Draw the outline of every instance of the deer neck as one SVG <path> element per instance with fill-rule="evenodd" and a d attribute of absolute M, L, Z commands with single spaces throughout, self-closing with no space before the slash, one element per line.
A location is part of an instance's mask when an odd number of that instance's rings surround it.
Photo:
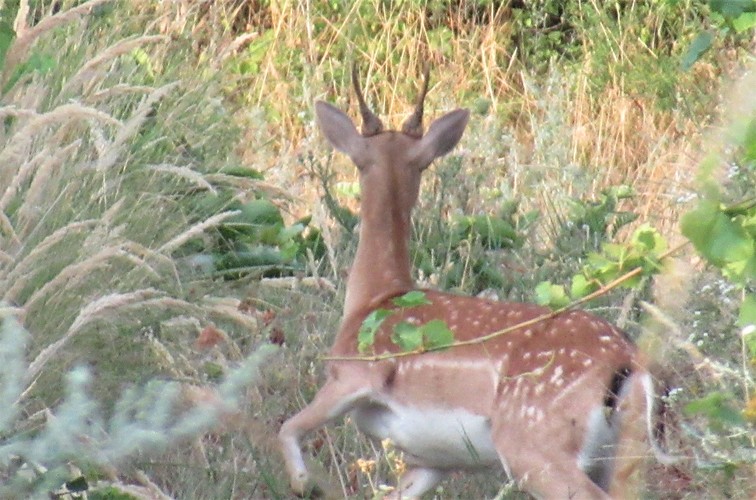
<path fill-rule="evenodd" d="M 403 210 L 390 190 L 386 190 L 384 197 L 374 191 L 363 198 L 359 241 L 354 261 L 347 282 L 344 312 L 345 319 L 354 313 L 374 307 L 387 297 L 411 290 L 415 286 L 411 275 L 409 250 L 410 228 L 410 210 Z"/>

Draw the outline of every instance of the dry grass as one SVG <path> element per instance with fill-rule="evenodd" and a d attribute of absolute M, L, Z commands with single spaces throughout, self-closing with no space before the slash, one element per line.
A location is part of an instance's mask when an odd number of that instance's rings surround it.
<path fill-rule="evenodd" d="M 429 115 L 437 115 L 458 105 L 489 109 L 472 120 L 486 121 L 489 116 L 514 139 L 512 144 L 501 141 L 491 132 L 488 159 L 510 159 L 510 147 L 517 147 L 520 163 L 538 168 L 538 155 L 559 155 L 552 169 L 576 166 L 595 178 L 589 187 L 567 185 L 570 195 L 594 195 L 607 185 L 634 184 L 638 193 L 632 207 L 647 216 L 661 214 L 658 224 L 671 231 L 681 210 L 676 200 L 690 192 L 689 183 L 699 156 L 690 147 L 705 128 L 698 114 L 680 110 L 698 106 L 699 95 L 712 91 L 721 72 L 703 71 L 680 77 L 680 85 L 689 85 L 694 91 L 674 97 L 685 102 L 680 108 L 659 105 L 655 96 L 668 83 L 656 73 L 669 71 L 670 51 L 682 51 L 665 45 L 664 31 L 677 29 L 667 6 L 656 13 L 634 4 L 626 8 L 618 26 L 596 2 L 578 3 L 573 14 L 582 20 L 597 18 L 597 33 L 577 32 L 586 42 L 577 49 L 582 60 L 548 76 L 550 85 L 542 86 L 543 74 L 534 75 L 525 65 L 511 37 L 516 19 L 508 4 L 485 6 L 478 14 L 478 22 L 469 22 L 470 3 L 462 2 L 457 10 L 449 9 L 447 18 L 429 18 L 409 1 L 389 7 L 375 1 L 357 3 L 329 18 L 308 2 L 290 2 L 270 7 L 260 24 L 248 24 L 246 33 L 232 32 L 214 42 L 214 51 L 235 64 L 253 63 L 256 69 L 239 71 L 228 85 L 232 96 L 242 99 L 245 105 L 265 110 L 267 136 L 278 138 L 260 147 L 240 148 L 246 163 L 264 165 L 278 184 L 292 186 L 291 191 L 308 206 L 317 201 L 313 191 L 301 182 L 308 173 L 295 163 L 296 155 L 309 146 L 313 136 L 311 106 L 315 99 L 335 100 L 340 107 L 354 109 L 348 73 L 352 62 L 359 63 L 366 93 L 376 110 L 394 127 L 410 112 L 421 66 L 428 60 L 433 69 L 428 105 Z M 203 11 L 185 6 L 170 10 L 174 25 L 163 25 L 166 32 L 193 23 L 201 33 L 210 31 L 218 20 L 239 14 L 240 5 L 220 3 Z M 644 88 L 624 77 L 628 68 L 659 81 L 660 89 Z M 540 140 L 546 134 L 560 133 L 565 154 Z M 268 161 L 275 154 L 291 167 L 284 173 Z M 486 161 L 488 181 L 495 183 L 499 171 Z M 638 33 L 637 20 L 643 16 L 650 35 Z M 347 166 L 339 179 L 355 179 Z M 556 108 L 561 114 L 560 123 L 552 123 Z M 557 125 L 564 128 L 559 133 L 548 128 Z M 259 144 L 250 134 L 248 144 Z M 541 210 L 549 208 L 538 201 Z"/>
<path fill-rule="evenodd" d="M 335 181 L 354 181 L 353 167 L 343 157 L 332 158 L 320 145 L 311 110 L 314 99 L 327 99 L 356 115 L 348 77 L 352 61 L 358 61 L 369 102 L 394 127 L 410 112 L 423 62 L 430 61 L 434 71 L 426 109 L 429 118 L 460 105 L 475 111 L 457 158 L 435 166 L 425 182 L 417 226 L 422 237 L 455 214 L 495 213 L 505 201 L 520 198 L 522 212 L 535 207 L 556 221 L 565 214 L 568 199 L 593 196 L 609 185 L 631 184 L 639 195 L 627 205 L 672 236 L 691 186 L 699 154 L 697 143 L 713 109 L 701 95 L 713 96 L 734 57 L 722 52 L 726 65 L 707 61 L 665 96 L 678 104 L 662 106 L 657 89 L 646 90 L 630 77 L 653 79 L 681 49 L 664 45 L 671 20 L 668 13 L 644 11 L 639 3 L 630 3 L 618 28 L 595 1 L 577 2 L 580 19 L 598 16 L 577 57 L 531 62 L 525 41 L 512 39 L 517 23 L 507 2 L 488 4 L 471 23 L 467 9 L 479 2 L 465 2 L 442 18 L 429 18 L 411 2 L 358 1 L 331 17 L 308 1 L 274 2 L 267 9 L 251 2 L 141 2 L 115 7 L 124 25 L 102 27 L 93 0 L 45 18 L 32 26 L 27 2 L 22 2 L 16 22 L 18 33 L 0 81 L 10 83 L 13 70 L 32 54 L 65 54 L 53 71 L 27 71 L 0 98 L 0 241 L 0 314 L 20 317 L 32 334 L 30 384 L 22 402 L 31 415 L 54 405 L 60 395 L 60 373 L 75 362 L 90 362 L 98 371 L 96 395 L 107 401 L 125 385 L 161 375 L 204 386 L 267 339 L 285 345 L 259 386 L 248 392 L 248 421 L 226 432 L 206 435 L 189 447 L 170 450 L 160 459 L 143 456 L 144 488 L 176 497 L 287 498 L 287 489 L 269 436 L 282 420 L 310 400 L 320 383 L 322 355 L 338 325 L 343 289 L 342 269 L 348 267 L 351 241 L 328 216 L 316 174 L 304 159 L 308 156 L 336 171 Z M 225 282 L 187 271 L 183 257 L 238 212 L 221 203 L 211 212 L 191 204 L 198 193 L 213 200 L 229 189 L 232 200 L 275 199 L 290 220 L 311 212 L 327 236 L 328 262 L 321 267 L 311 258 L 308 277 Z M 361 495 L 394 478 L 386 456 L 348 423 L 310 439 L 311 453 L 339 483 L 337 491 Z M 702 363 L 703 357 L 684 357 L 702 349 L 683 332 L 701 330 L 685 309 L 707 307 L 686 296 L 692 286 L 677 271 L 656 285 L 678 301 L 655 300 L 657 322 L 676 333 L 668 338 L 679 379 L 690 378 L 686 390 L 696 394 L 712 379 L 733 381 L 731 366 Z M 530 283 L 555 268 L 568 269 L 575 263 L 535 261 L 550 242 L 540 234 L 529 238 L 526 250 L 506 256 L 488 254 L 515 282 Z M 492 496 L 504 478 L 460 479 L 444 485 L 440 498 Z M 726 489 L 702 473 L 690 491 L 715 495 Z M 265 180 L 226 174 L 223 168 L 245 165 L 264 173 Z M 362 473 L 357 460 L 378 456 L 378 468 Z M 207 350 L 197 347 L 202 332 L 219 334 Z M 732 318 L 726 300 L 711 318 Z M 628 307 L 630 329 L 640 330 L 637 313 Z M 111 484 L 138 476 L 125 467 Z M 711 332 L 723 333 L 726 321 L 711 320 Z M 342 204 L 356 206 L 355 199 L 340 195 Z M 517 297 L 528 297 L 529 289 L 517 289 Z M 624 306 L 611 304 L 609 316 Z M 502 498 L 517 495 L 505 487 Z M 645 24 L 634 23 L 643 11 Z"/>
<path fill-rule="evenodd" d="M 104 367 L 93 384 L 93 394 L 104 402 L 113 401 L 125 383 L 136 383 L 149 373 L 178 377 L 195 384 L 205 384 L 206 376 L 193 359 L 191 328 L 171 326 L 173 317 L 191 317 L 196 324 L 227 329 L 235 335 L 256 329 L 254 318 L 191 295 L 197 282 L 188 289 L 173 254 L 193 238 L 203 237 L 236 212 L 195 213 L 181 205 L 182 196 L 205 192 L 208 198 L 218 197 L 218 184 L 212 178 L 232 160 L 223 151 L 231 146 L 233 127 L 201 79 L 191 79 L 191 71 L 160 57 L 181 51 L 144 53 L 154 67 L 160 63 L 165 73 L 158 82 L 148 64 L 134 63 L 134 54 L 148 46 L 168 42 L 166 35 L 123 35 L 118 29 L 104 29 L 95 8 L 106 2 L 88 1 L 32 23 L 28 2 L 21 2 L 15 25 L 17 35 L 7 52 L 0 79 L 4 86 L 0 107 L 0 239 L 0 316 L 17 316 L 32 335 L 24 390 L 17 404 L 28 412 L 13 431 L 40 427 L 39 414 L 54 418 L 47 408 L 55 408 L 63 390 L 61 373 L 76 363 Z M 212 157 L 202 160 L 182 149 L 163 146 L 190 132 L 203 137 L 193 145 Z M 58 55 L 51 70 L 29 67 L 27 61 L 51 53 Z M 164 324 L 167 337 L 148 334 Z M 185 113 L 164 125 L 165 115 Z M 134 17 L 132 30 L 145 21 Z M 236 347 L 234 360 L 239 360 L 243 352 Z M 192 88 L 179 90 L 179 80 Z M 238 196 L 254 196 L 238 188 Z M 247 344 L 244 356 L 256 348 Z M 204 108 L 198 113 L 187 112 L 194 107 Z"/>

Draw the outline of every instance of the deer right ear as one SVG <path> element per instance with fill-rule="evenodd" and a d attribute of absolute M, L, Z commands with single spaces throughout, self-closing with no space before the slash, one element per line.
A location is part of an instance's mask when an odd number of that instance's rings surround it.
<path fill-rule="evenodd" d="M 417 163 L 424 169 L 435 159 L 448 153 L 455 147 L 461 138 L 469 119 L 469 111 L 465 109 L 458 109 L 447 114 L 436 120 L 431 124 L 427 133 L 420 141 L 420 146 L 417 153 Z"/>
<path fill-rule="evenodd" d="M 364 149 L 365 144 L 364 137 L 357 130 L 351 119 L 344 113 L 335 107 L 323 101 L 318 101 L 315 105 L 316 114 L 319 127 L 322 132 L 334 148 L 348 155 L 359 165 L 357 158 Z"/>

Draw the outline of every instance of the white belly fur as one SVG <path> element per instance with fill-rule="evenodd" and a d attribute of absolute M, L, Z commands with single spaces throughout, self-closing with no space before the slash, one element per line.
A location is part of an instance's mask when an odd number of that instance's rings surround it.
<path fill-rule="evenodd" d="M 389 437 L 397 448 L 405 452 L 407 462 L 414 465 L 444 469 L 476 469 L 492 467 L 500 463 L 491 438 L 490 423 L 486 417 L 474 414 L 462 409 L 427 409 L 403 406 L 392 402 L 367 402 L 352 410 L 353 420 L 361 431 L 375 439 L 382 440 Z"/>

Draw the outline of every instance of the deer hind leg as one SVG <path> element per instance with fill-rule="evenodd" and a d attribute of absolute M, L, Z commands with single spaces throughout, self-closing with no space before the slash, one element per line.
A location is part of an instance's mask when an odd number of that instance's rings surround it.
<path fill-rule="evenodd" d="M 586 431 L 586 437 L 578 457 L 578 466 L 591 480 L 605 492 L 609 491 L 613 473 L 616 451 L 616 447 L 619 437 L 619 423 L 617 418 L 612 418 L 607 407 L 601 406 L 593 409 L 590 414 Z"/>
<path fill-rule="evenodd" d="M 539 499 L 550 500 L 572 499 L 579 500 L 607 500 L 612 498 L 594 483 L 574 462 L 574 457 L 568 456 L 559 458 L 557 463 L 549 463 L 555 458 L 549 453 L 543 455 L 542 463 L 522 473 L 513 471 L 518 487 Z"/>
<path fill-rule="evenodd" d="M 446 472 L 440 469 L 421 467 L 411 467 L 400 479 L 395 491 L 385 498 L 388 500 L 405 500 L 419 498 L 426 492 L 436 486 L 439 482 L 445 478 Z"/>
<path fill-rule="evenodd" d="M 579 466 L 574 452 L 563 449 L 557 445 L 511 432 L 507 430 L 524 427 L 507 421 L 494 426 L 492 436 L 502 464 L 508 475 L 523 490 L 540 499 L 549 500 L 573 499 L 577 500 L 598 499 L 605 500 L 610 498 L 608 494 L 595 484 Z M 539 429 L 533 429 L 534 434 Z"/>
<path fill-rule="evenodd" d="M 639 382 L 644 373 L 633 374 L 630 369 L 621 369 L 614 374 L 603 404 L 592 409 L 587 422 L 585 436 L 578 458 L 578 466 L 605 492 L 611 492 L 613 498 L 633 498 L 634 494 L 618 493 L 627 489 L 629 477 L 636 467 L 642 453 L 638 446 L 644 439 L 643 414 L 643 386 Z"/>
<path fill-rule="evenodd" d="M 329 379 L 324 386 L 320 389 L 311 403 L 285 422 L 282 426 L 278 436 L 292 490 L 298 495 L 303 496 L 309 494 L 316 486 L 312 482 L 305 463 L 300 443 L 300 439 L 308 433 L 326 424 L 351 410 L 358 402 L 366 397 L 369 391 L 361 382 L 351 383 L 345 380 Z"/>
<path fill-rule="evenodd" d="M 653 439 L 653 431 L 651 427 L 654 421 L 653 382 L 649 372 L 637 372 L 628 379 L 626 386 L 627 390 L 619 402 L 617 413 L 619 420 L 617 424 L 619 433 L 616 448 L 610 488 L 611 498 L 622 499 L 628 499 L 641 498 L 639 479 L 635 473 L 639 468 L 649 451 L 649 439 Z"/>
<path fill-rule="evenodd" d="M 513 476 L 519 488 L 540 499 L 547 500 L 573 499 L 578 500 L 607 500 L 611 498 L 608 494 L 596 485 L 574 462 L 574 457 L 570 456 L 559 457 L 555 459 L 553 453 L 544 453 L 538 463 L 530 467 L 522 467 L 517 463 L 510 463 Z"/>

